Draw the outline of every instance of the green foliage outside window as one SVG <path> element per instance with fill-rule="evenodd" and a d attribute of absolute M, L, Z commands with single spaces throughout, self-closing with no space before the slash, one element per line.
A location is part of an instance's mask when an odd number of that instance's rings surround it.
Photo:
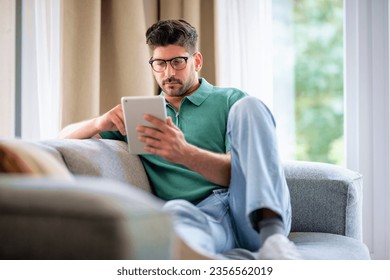
<path fill-rule="evenodd" d="M 339 164 L 343 164 L 344 158 L 343 133 L 343 118 L 344 114 L 343 97 L 343 0 L 294 0 L 294 42 L 296 50 L 295 59 L 295 101 L 296 135 L 297 144 L 296 159 L 303 160 L 318 161 Z"/>

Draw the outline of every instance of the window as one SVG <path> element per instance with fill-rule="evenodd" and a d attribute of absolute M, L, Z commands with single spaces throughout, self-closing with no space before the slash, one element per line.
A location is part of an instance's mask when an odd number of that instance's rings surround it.
<path fill-rule="evenodd" d="M 218 53 L 217 69 L 223 69 L 216 81 L 222 86 L 228 85 L 239 87 L 251 94 L 259 97 L 266 102 L 275 115 L 283 159 L 296 159 L 341 163 L 346 162 L 346 167 L 362 174 L 364 179 L 363 188 L 363 238 L 370 250 L 371 256 L 375 259 L 390 259 L 390 183 L 389 173 L 390 167 L 389 84 L 390 5 L 388 0 L 320 0 L 316 1 L 304 0 L 248 0 L 244 1 L 232 0 L 217 0 Z M 253 50 L 247 46 L 255 47 L 260 60 L 254 60 Z M 269 73 L 272 73 L 273 83 L 269 86 Z M 268 55 L 274 53 L 273 61 L 269 62 Z M 324 145 L 319 145 L 325 137 L 328 143 Z M 226 61 L 226 57 L 237 59 Z M 269 46 L 269 41 L 273 41 L 273 46 Z M 271 10 L 272 20 L 268 19 Z M 246 55 L 252 59 L 246 61 Z"/>
<path fill-rule="evenodd" d="M 237 87 L 263 100 L 273 113 L 276 119 L 280 150 L 282 159 L 293 159 L 343 164 L 345 160 L 343 130 L 344 107 L 343 90 L 343 1 L 337 0 L 264 0 L 230 1 L 218 0 L 216 9 L 217 13 L 217 41 L 219 45 L 217 52 L 217 84 L 221 86 Z"/>
<path fill-rule="evenodd" d="M 344 150 L 343 124 L 344 112 L 343 85 L 343 2 L 339 0 L 324 0 L 320 1 L 300 0 L 283 1 L 279 0 L 273 0 L 273 26 L 274 60 L 273 66 L 274 76 L 274 103 L 277 104 L 284 101 L 294 103 L 291 109 L 286 111 L 286 106 L 282 104 L 280 109 L 275 108 L 276 119 L 284 119 L 282 129 L 293 135 L 280 139 L 289 139 L 295 143 L 288 152 L 288 157 L 300 160 L 316 161 L 332 163 L 343 165 L 345 161 Z M 286 145 L 285 141 L 282 145 Z"/>

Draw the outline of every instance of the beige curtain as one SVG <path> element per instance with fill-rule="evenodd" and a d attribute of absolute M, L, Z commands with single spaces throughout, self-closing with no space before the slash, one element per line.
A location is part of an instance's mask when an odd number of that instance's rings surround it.
<path fill-rule="evenodd" d="M 187 20 L 197 28 L 200 34 L 200 50 L 204 56 L 204 66 L 201 74 L 211 82 L 215 82 L 214 50 L 213 0 L 134 0 L 130 1 L 108 0 L 67 0 L 62 2 L 62 33 L 63 37 L 62 50 L 62 99 L 61 126 L 98 116 L 120 103 L 120 97 L 131 95 L 152 95 L 156 93 L 156 87 L 148 61 L 150 54 L 146 44 L 144 35 L 147 28 L 159 19 L 176 18 L 183 18 Z"/>
<path fill-rule="evenodd" d="M 204 58 L 204 64 L 201 72 L 201 76 L 205 77 L 209 82 L 215 84 L 216 77 L 215 60 L 215 47 L 214 12 L 214 0 L 193 0 L 189 1 L 185 0 L 160 0 L 159 6 L 160 8 L 159 19 L 174 19 L 183 18 L 193 25 L 198 30 L 199 36 L 199 49 Z"/>

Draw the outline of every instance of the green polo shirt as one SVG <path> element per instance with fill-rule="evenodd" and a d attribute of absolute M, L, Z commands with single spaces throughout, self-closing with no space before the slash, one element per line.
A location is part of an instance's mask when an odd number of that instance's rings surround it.
<path fill-rule="evenodd" d="M 229 110 L 235 102 L 245 96 L 245 93 L 234 88 L 224 88 L 216 87 L 210 84 L 203 78 L 200 86 L 192 95 L 184 97 L 177 112 L 174 107 L 167 103 L 167 113 L 176 125 L 183 132 L 187 142 L 203 149 L 219 153 L 227 153 L 230 149 L 230 145 L 227 133 L 227 121 Z M 222 187 L 210 182 L 199 174 L 183 166 L 172 163 L 165 160 L 159 156 L 147 154 L 140 156 L 156 195 L 164 200 L 183 199 L 196 203 L 208 196 L 215 189 Z M 106 131 L 101 133 L 102 138 L 127 141 L 126 137 L 117 132 Z"/>

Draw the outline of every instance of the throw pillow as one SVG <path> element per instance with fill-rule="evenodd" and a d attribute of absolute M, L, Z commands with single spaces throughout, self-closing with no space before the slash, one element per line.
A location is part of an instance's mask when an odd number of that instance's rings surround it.
<path fill-rule="evenodd" d="M 51 155 L 47 152 L 37 147 L 30 143 L 17 139 L 12 140 L 0 140 L 0 173 L 15 174 L 23 174 L 40 177 L 54 177 L 59 178 L 72 179 L 73 177 L 66 167 L 60 163 Z"/>

